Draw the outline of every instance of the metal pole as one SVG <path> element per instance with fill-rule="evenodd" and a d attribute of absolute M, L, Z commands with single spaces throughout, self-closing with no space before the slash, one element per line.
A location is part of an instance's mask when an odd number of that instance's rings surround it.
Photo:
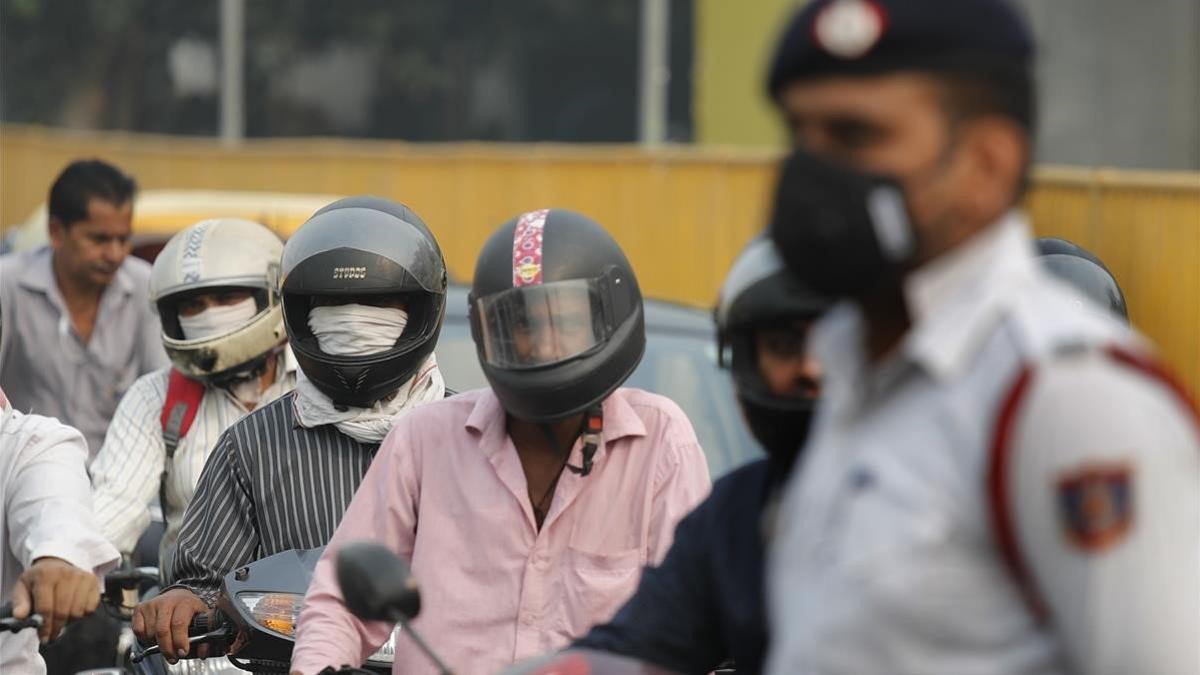
<path fill-rule="evenodd" d="M 652 146 L 661 144 L 666 140 L 667 117 L 667 89 L 669 81 L 670 0 L 641 0 L 639 128 L 639 140 L 643 145 Z"/>
<path fill-rule="evenodd" d="M 245 34 L 244 11 L 244 0 L 221 0 L 220 11 L 221 77 L 220 137 L 226 145 L 237 145 L 244 139 L 244 44 Z"/>

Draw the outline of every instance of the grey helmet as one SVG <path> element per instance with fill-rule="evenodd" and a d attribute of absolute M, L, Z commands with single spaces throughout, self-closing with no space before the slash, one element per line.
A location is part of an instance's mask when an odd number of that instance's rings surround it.
<path fill-rule="evenodd" d="M 1109 310 L 1124 323 L 1129 324 L 1128 310 L 1124 295 L 1114 276 L 1100 258 L 1081 246 L 1060 238 L 1043 237 L 1036 240 L 1037 251 L 1043 267 L 1055 277 L 1071 286 L 1098 305 Z"/>
<path fill-rule="evenodd" d="M 185 376 L 219 385 L 252 376 L 261 370 L 269 356 L 279 350 L 286 341 L 281 304 L 274 288 L 284 244 L 274 232 L 259 223 L 237 218 L 222 218 L 201 221 L 175 234 L 155 259 L 150 279 L 149 298 L 158 310 L 162 326 L 162 343 L 175 368 Z M 195 293 L 227 288 L 249 289 L 257 305 L 257 313 L 243 325 L 225 333 L 197 339 L 186 339 L 181 328 L 177 307 L 180 300 Z"/>

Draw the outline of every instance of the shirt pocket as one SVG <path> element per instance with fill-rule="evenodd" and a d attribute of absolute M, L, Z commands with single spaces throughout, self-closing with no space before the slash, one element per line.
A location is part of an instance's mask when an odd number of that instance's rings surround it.
<path fill-rule="evenodd" d="M 571 637 L 581 637 L 591 626 L 608 621 L 633 594 L 640 576 L 641 566 L 641 551 L 635 548 L 613 552 L 597 552 L 584 550 L 568 545 L 566 552 L 566 568 L 564 572 L 564 595 L 566 602 L 567 631 Z"/>
<path fill-rule="evenodd" d="M 912 476 L 878 467 L 860 467 L 849 474 L 843 489 L 842 523 L 835 529 L 840 533 L 837 558 L 840 567 L 851 575 L 879 580 L 905 576 L 908 570 L 930 568 L 936 564 L 952 536 L 953 524 L 945 511 L 936 505 L 936 492 L 931 485 L 921 484 Z"/>

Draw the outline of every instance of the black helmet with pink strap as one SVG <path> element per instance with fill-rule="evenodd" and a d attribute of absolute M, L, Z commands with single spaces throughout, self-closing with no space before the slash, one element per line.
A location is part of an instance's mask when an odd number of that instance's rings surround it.
<path fill-rule="evenodd" d="M 472 332 L 483 372 L 506 411 L 521 420 L 545 422 L 583 413 L 603 400 L 632 374 L 645 350 L 643 299 L 632 267 L 618 244 L 597 222 L 581 214 L 561 209 L 544 209 L 523 214 L 505 223 L 488 239 L 478 259 L 469 300 Z"/>

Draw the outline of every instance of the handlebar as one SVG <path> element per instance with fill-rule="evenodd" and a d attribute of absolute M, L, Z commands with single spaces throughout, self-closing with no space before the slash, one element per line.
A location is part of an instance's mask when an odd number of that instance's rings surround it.
<path fill-rule="evenodd" d="M 7 603 L 0 606 L 0 632 L 10 632 L 15 633 L 29 628 L 40 629 L 44 623 L 43 618 L 38 614 L 31 614 L 24 619 L 17 619 L 12 617 L 12 603 Z"/>
<path fill-rule="evenodd" d="M 106 589 L 111 588 L 136 589 L 145 584 L 156 584 L 159 580 L 159 573 L 157 568 L 151 567 L 138 567 L 130 569 L 121 569 L 108 572 L 104 577 Z"/>
<path fill-rule="evenodd" d="M 104 576 L 102 602 L 109 614 L 122 621 L 130 621 L 140 595 L 146 590 L 159 582 L 158 568 L 150 567 L 139 567 L 111 571 Z"/>
<path fill-rule="evenodd" d="M 189 656 L 195 654 L 190 648 L 202 645 L 212 645 L 216 653 L 210 653 L 209 657 L 223 655 L 225 646 L 235 632 L 233 626 L 228 622 L 220 611 L 204 612 L 193 616 L 188 627 Z M 140 653 L 132 656 L 132 662 L 139 663 L 146 658 L 161 653 L 161 649 L 157 644 L 146 648 Z"/>

